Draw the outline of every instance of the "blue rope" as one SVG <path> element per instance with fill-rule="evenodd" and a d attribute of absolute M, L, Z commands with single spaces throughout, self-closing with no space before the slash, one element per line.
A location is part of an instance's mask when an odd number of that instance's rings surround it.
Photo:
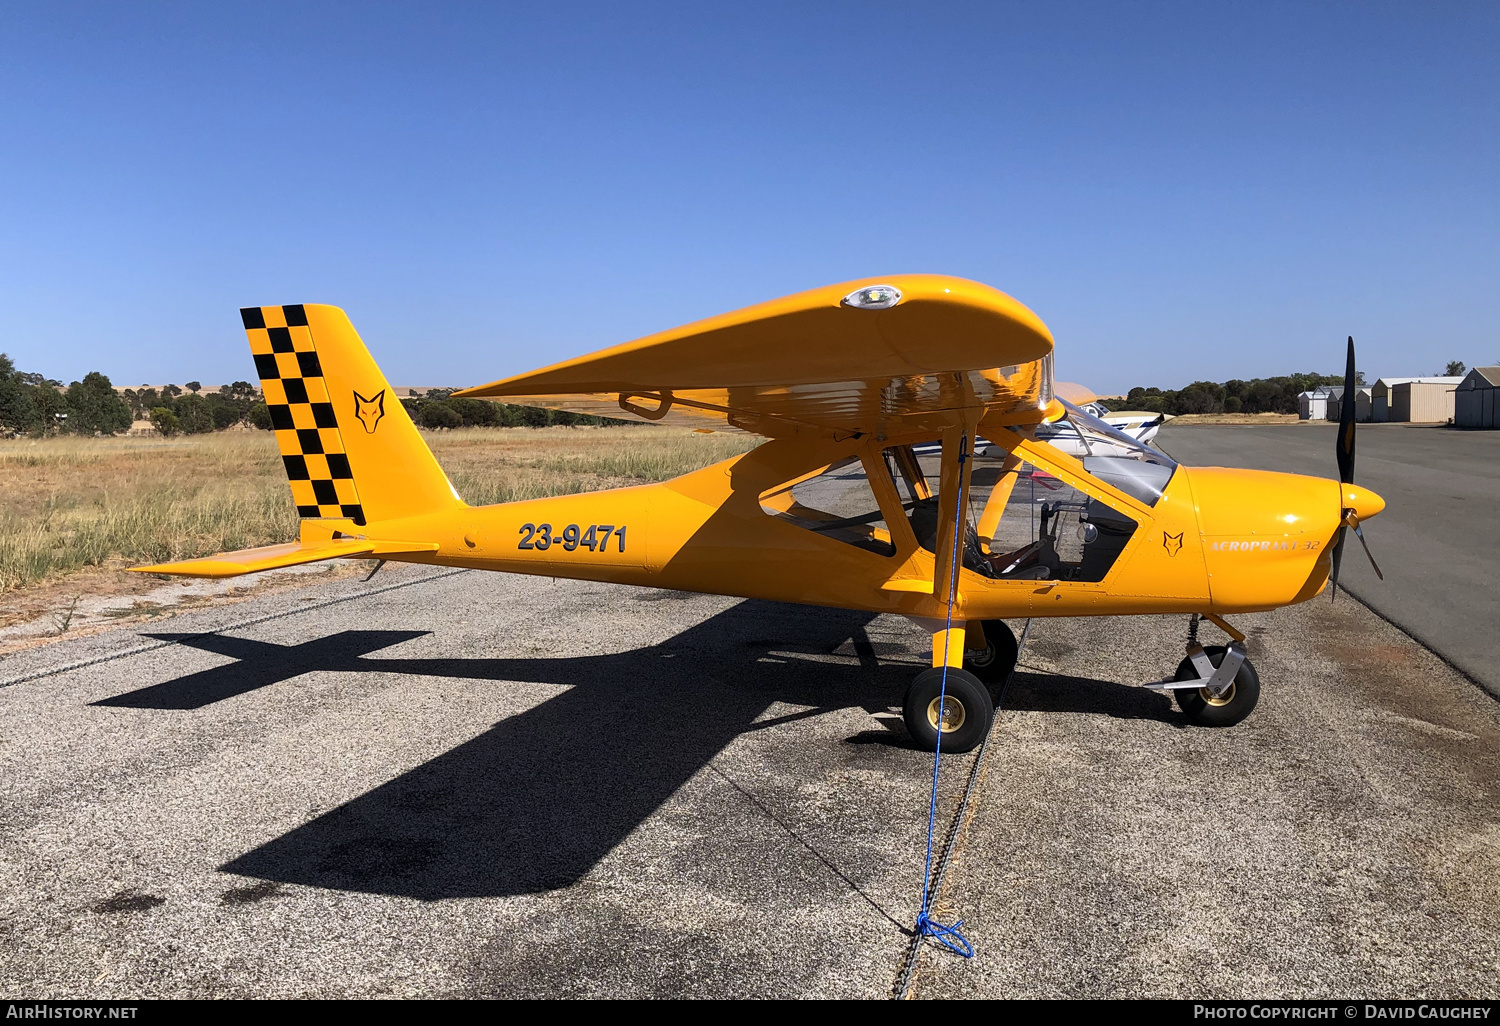
<path fill-rule="evenodd" d="M 959 468 L 953 548 L 950 564 L 950 583 L 944 639 L 945 649 L 938 707 L 940 720 L 938 725 L 930 803 L 921 909 L 914 924 L 920 936 L 933 938 L 949 950 L 966 958 L 974 957 L 973 945 L 958 931 L 963 923 L 962 918 L 950 926 L 938 922 L 930 917 L 930 886 L 938 791 L 942 731 L 940 718 L 945 707 L 948 666 L 947 643 L 951 630 L 958 572 L 963 510 L 963 469 L 968 457 L 968 437 L 965 431 L 961 440 L 958 462 Z"/>
<path fill-rule="evenodd" d="M 917 918 L 916 927 L 921 936 L 933 938 L 949 950 L 966 958 L 973 958 L 975 953 L 972 945 L 958 929 L 964 924 L 961 918 L 950 927 L 929 918 L 928 912 L 922 911 Z"/>

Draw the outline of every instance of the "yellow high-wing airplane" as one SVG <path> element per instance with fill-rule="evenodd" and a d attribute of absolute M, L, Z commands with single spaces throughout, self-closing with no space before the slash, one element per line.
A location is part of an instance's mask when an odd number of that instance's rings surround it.
<path fill-rule="evenodd" d="M 341 309 L 319 305 L 251 307 L 241 313 L 302 523 L 299 542 L 138 569 L 148 573 L 224 577 L 332 558 L 371 558 L 587 579 L 907 615 L 932 633 L 933 668 L 917 675 L 905 699 L 905 720 L 915 742 L 966 751 L 987 735 L 994 709 L 985 681 L 1003 681 L 1016 663 L 1017 640 L 1001 618 L 1174 613 L 1192 614 L 1186 657 L 1173 677 L 1146 686 L 1170 690 L 1193 723 L 1236 724 L 1254 708 L 1260 687 L 1240 634 L 1222 616 L 1305 602 L 1336 577 L 1344 531 L 1384 509 L 1378 495 L 1353 485 L 1353 419 L 1339 432 L 1340 481 L 1250 470 L 1184 467 L 1053 394 L 1051 333 L 1032 310 L 994 288 L 951 276 L 907 275 L 845 283 L 787 296 L 456 394 L 520 404 L 759 434 L 768 440 L 748 453 L 663 483 L 480 507 L 462 502 Z M 1038 428 L 1065 420 L 1083 441 L 1081 459 L 1038 439 Z M 1204 649 L 1195 638 L 1200 614 L 1229 634 L 1230 644 Z"/>

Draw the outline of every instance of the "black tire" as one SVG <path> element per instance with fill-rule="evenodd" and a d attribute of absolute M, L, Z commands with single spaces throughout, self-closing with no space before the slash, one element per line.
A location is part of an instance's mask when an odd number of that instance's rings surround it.
<path fill-rule="evenodd" d="M 1003 684 L 1014 669 L 1018 656 L 1018 642 L 1011 628 L 1003 620 L 984 620 L 982 624 L 987 645 L 984 651 L 966 649 L 964 655 L 964 668 L 986 683 Z"/>
<path fill-rule="evenodd" d="M 943 668 L 935 667 L 924 671 L 916 677 L 907 692 L 903 712 L 908 733 L 919 748 L 931 750 L 936 747 L 938 735 L 936 721 L 939 712 L 938 699 L 944 697 L 943 709 L 947 710 L 951 725 L 943 730 L 941 751 L 953 753 L 968 752 L 978 746 L 988 733 L 994 716 L 993 704 L 986 685 L 972 674 L 957 667 L 947 668 L 946 690 L 943 685 Z"/>
<path fill-rule="evenodd" d="M 1260 684 L 1256 670 L 1247 658 L 1241 665 L 1232 683 L 1230 690 L 1218 698 L 1211 695 L 1206 688 L 1173 690 L 1177 703 L 1189 721 L 1196 725 L 1214 727 L 1232 726 L 1244 720 L 1257 705 L 1260 693 Z M 1200 675 L 1189 659 L 1184 659 L 1178 668 L 1175 679 L 1179 681 L 1196 679 Z M 1227 649 L 1222 646 L 1208 646 L 1204 651 L 1215 668 L 1221 664 Z"/>

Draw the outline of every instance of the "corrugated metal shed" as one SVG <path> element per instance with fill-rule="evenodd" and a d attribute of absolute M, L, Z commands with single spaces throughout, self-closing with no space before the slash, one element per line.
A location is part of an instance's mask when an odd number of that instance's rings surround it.
<path fill-rule="evenodd" d="M 1357 386 L 1355 392 L 1355 421 L 1360 422 L 1369 422 L 1372 416 L 1372 404 L 1371 400 L 1372 390 L 1369 386 Z M 1332 394 L 1327 402 L 1326 419 L 1335 422 L 1339 421 L 1342 416 L 1343 386 L 1334 386 L 1331 390 Z"/>
<path fill-rule="evenodd" d="M 1305 420 L 1328 420 L 1328 412 L 1331 404 L 1329 399 L 1335 399 L 1342 390 L 1342 386 L 1320 386 L 1298 394 L 1298 406 L 1299 418 Z"/>
<path fill-rule="evenodd" d="M 1453 419 L 1453 390 L 1463 379 L 1459 377 L 1395 377 L 1379 379 L 1371 389 L 1372 403 L 1372 421 L 1394 421 L 1442 422 Z M 1416 391 L 1416 417 L 1412 410 L 1412 391 L 1409 386 L 1415 384 L 1421 386 Z M 1427 386 L 1442 386 L 1441 389 Z"/>
<path fill-rule="evenodd" d="M 1473 368 L 1455 389 L 1455 424 L 1460 427 L 1493 429 L 1497 427 L 1497 407 L 1500 403 L 1500 366 Z"/>
<path fill-rule="evenodd" d="M 1454 420 L 1455 410 L 1454 396 L 1456 386 L 1462 382 L 1463 377 L 1433 377 L 1414 379 L 1394 385 L 1390 391 L 1390 420 L 1420 423 L 1440 423 Z"/>
<path fill-rule="evenodd" d="M 1383 422 L 1390 420 L 1389 411 L 1389 401 L 1391 388 L 1398 384 L 1408 382 L 1415 379 L 1407 377 L 1380 378 L 1372 387 L 1372 421 Z"/>

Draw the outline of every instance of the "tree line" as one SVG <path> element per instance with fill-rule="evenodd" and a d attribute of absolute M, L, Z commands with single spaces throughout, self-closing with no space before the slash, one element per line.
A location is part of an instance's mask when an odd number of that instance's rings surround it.
<path fill-rule="evenodd" d="M 61 383 L 37 373 L 18 371 L 9 356 L 0 352 L 0 435 L 41 434 L 64 432 L 91 435 L 95 433 L 111 434 L 128 429 L 133 414 L 115 392 L 108 378 L 97 372 L 91 372 L 61 391 Z"/>
<path fill-rule="evenodd" d="M 9 355 L 0 352 L 0 436 L 59 434 L 114 434 L 128 430 L 135 420 L 149 419 L 160 434 L 203 433 L 220 430 L 248 420 L 262 420 L 268 429 L 270 424 L 255 386 L 240 380 L 215 392 L 200 394 L 200 382 L 189 382 L 185 389 L 171 384 L 160 390 L 148 387 L 117 392 L 107 376 L 94 370 L 64 389 L 58 381 L 34 372 L 18 371 Z"/>
<path fill-rule="evenodd" d="M 1113 410 L 1145 411 L 1170 414 L 1298 413 L 1298 394 L 1323 386 L 1341 386 L 1345 380 L 1341 374 L 1295 373 L 1290 375 L 1246 380 L 1232 379 L 1224 382 L 1196 381 L 1178 390 L 1166 390 L 1153 387 L 1134 387 L 1123 400 L 1105 400 L 1104 404 Z M 1466 369 L 1462 361 L 1449 361 L 1443 371 L 1433 376 L 1462 376 Z M 1364 372 L 1356 372 L 1356 382 L 1360 387 L 1367 384 Z"/>
<path fill-rule="evenodd" d="M 1325 385 L 1343 385 L 1343 375 L 1308 373 L 1295 373 L 1290 375 L 1246 380 L 1234 379 L 1224 382 L 1196 381 L 1178 390 L 1143 387 L 1132 388 L 1124 400 L 1115 400 L 1105 403 L 1113 408 L 1146 411 L 1174 415 L 1228 413 L 1298 413 L 1298 394 Z M 1363 372 L 1355 377 L 1359 385 L 1365 384 Z"/>
<path fill-rule="evenodd" d="M 265 429 L 270 429 L 270 416 L 255 386 L 243 380 L 221 387 L 219 391 L 200 394 L 201 384 L 193 380 L 183 388 L 170 384 L 159 390 L 147 386 L 137 390 L 125 389 L 120 397 L 131 409 L 133 419 L 148 419 L 159 434 L 169 437 L 176 434 L 203 434 L 248 422 Z"/>
<path fill-rule="evenodd" d="M 60 382 L 35 373 L 17 371 L 10 357 L 0 352 L 0 435 L 67 433 L 112 434 L 127 430 L 135 419 L 149 419 L 160 435 L 207 433 L 244 423 L 269 431 L 270 415 L 255 386 L 241 380 L 202 395 L 200 382 L 116 392 L 107 376 L 94 371 L 60 391 Z M 1299 373 L 1278 377 L 1194 382 L 1179 390 L 1133 387 L 1124 400 L 1106 400 L 1107 407 L 1173 414 L 1224 413 L 1298 413 L 1297 394 L 1324 385 L 1342 385 L 1342 374 Z M 423 428 L 586 426 L 636 424 L 626 420 L 450 396 L 452 390 L 436 389 L 400 400 L 414 421 Z M 1449 372 L 1463 373 L 1450 363 Z"/>
<path fill-rule="evenodd" d="M 160 435 L 203 434 L 245 423 L 263 430 L 271 430 L 270 414 L 256 386 L 239 380 L 214 392 L 202 392 L 201 382 L 116 391 L 107 375 L 92 371 L 62 390 L 61 383 L 37 373 L 17 371 L 10 357 L 0 352 L 0 436 L 58 434 L 114 434 L 128 430 L 135 420 L 148 420 Z M 586 426 L 626 424 L 632 421 L 463 398 L 451 398 L 451 390 L 436 389 L 400 400 L 415 422 L 423 428 Z"/>
<path fill-rule="evenodd" d="M 449 389 L 430 389 L 425 394 L 402 398 L 402 404 L 418 426 L 430 429 L 445 429 L 461 427 L 521 427 L 622 425 L 639 423 L 634 421 L 466 398 L 453 398 Z"/>

